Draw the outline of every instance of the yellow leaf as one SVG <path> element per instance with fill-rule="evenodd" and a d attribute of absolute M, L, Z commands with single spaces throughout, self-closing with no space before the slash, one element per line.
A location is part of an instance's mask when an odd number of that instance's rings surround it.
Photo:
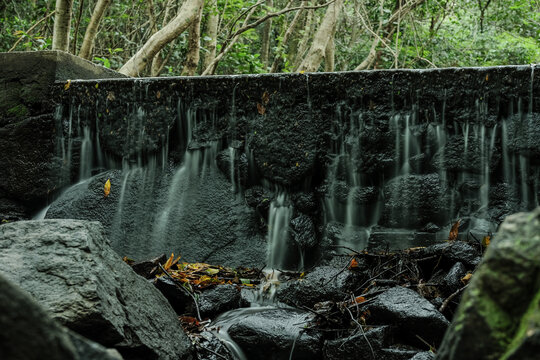
<path fill-rule="evenodd" d="M 71 84 L 71 80 L 68 79 L 64 86 L 64 90 L 68 90 Z"/>
<path fill-rule="evenodd" d="M 105 184 L 104 187 L 104 198 L 107 198 L 109 196 L 111 188 L 111 184 L 110 179 L 108 179 Z"/>
<path fill-rule="evenodd" d="M 199 280 L 201 283 L 204 282 L 211 281 L 212 278 L 210 276 L 204 275 L 200 277 Z"/>
<path fill-rule="evenodd" d="M 298 73 L 303 74 L 304 74 L 305 71 L 303 70 Z"/>
<path fill-rule="evenodd" d="M 95 85 L 96 90 L 97 88 L 98 90 L 99 85 L 97 82 Z"/>
<path fill-rule="evenodd" d="M 299 277 L 302 278 L 305 276 L 305 272 L 302 272 Z"/>
<path fill-rule="evenodd" d="M 174 253 L 171 253 L 171 255 L 164 265 L 163 267 L 165 270 L 169 270 L 169 268 L 173 265 L 174 257 Z"/>
<path fill-rule="evenodd" d="M 467 284 L 470 280 L 472 276 L 472 273 L 468 273 L 461 279 L 462 283 Z"/>
<path fill-rule="evenodd" d="M 482 241 L 482 245 L 485 247 L 489 246 L 490 244 L 490 238 L 492 238 L 488 235 L 486 236 L 484 236 Z"/>
<path fill-rule="evenodd" d="M 218 274 L 220 270 L 218 269 L 212 268 L 210 268 L 205 271 L 210 275 L 214 275 Z"/>

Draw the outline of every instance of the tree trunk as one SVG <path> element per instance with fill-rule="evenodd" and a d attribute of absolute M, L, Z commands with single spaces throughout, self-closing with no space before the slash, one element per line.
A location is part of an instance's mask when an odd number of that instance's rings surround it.
<path fill-rule="evenodd" d="M 214 61 L 216 55 L 217 39 L 219 20 L 219 15 L 217 7 L 217 3 L 216 1 L 212 4 L 208 18 L 207 23 L 206 36 L 211 40 L 206 41 L 204 46 L 207 51 L 204 56 L 203 67 L 201 68 L 205 69 L 208 68 L 210 64 Z"/>
<path fill-rule="evenodd" d="M 231 38 L 227 45 L 223 44 L 221 49 L 219 53 L 208 66 L 202 71 L 201 75 L 213 75 L 216 70 L 220 60 L 231 50 L 234 45 L 238 40 L 242 32 L 239 32 Z M 253 6 L 249 12 L 247 13 L 243 23 L 241 27 L 245 29 L 251 17 L 256 10 L 258 6 Z"/>
<path fill-rule="evenodd" d="M 73 0 L 57 0 L 56 3 L 55 16 L 52 47 L 52 50 L 59 50 L 67 52 L 69 47 L 69 39 L 70 31 Z"/>
<path fill-rule="evenodd" d="M 188 48 L 188 52 L 186 56 L 185 64 L 181 74 L 183 76 L 192 76 L 196 73 L 199 61 L 200 55 L 200 29 L 203 7 L 201 3 L 201 6 L 196 17 L 190 27 L 189 32 Z"/>
<path fill-rule="evenodd" d="M 137 76 L 162 48 L 176 38 L 189 27 L 196 17 L 200 8 L 203 4 L 205 0 L 190 0 L 184 2 L 176 17 L 160 30 L 153 35 L 148 40 L 127 62 L 118 72 L 130 76 Z"/>
<path fill-rule="evenodd" d="M 99 25 L 105 13 L 111 2 L 111 0 L 98 0 L 93 12 L 91 19 L 85 33 L 84 39 L 79 53 L 79 57 L 86 59 L 90 59 L 91 57 L 95 39 Z"/>
<path fill-rule="evenodd" d="M 276 73 L 281 66 L 283 58 L 283 54 L 291 36 L 298 22 L 304 11 L 304 9 L 299 9 L 295 15 L 291 23 L 287 29 L 284 35 L 277 52 L 275 55 L 271 68 L 270 73 Z"/>
<path fill-rule="evenodd" d="M 152 61 L 150 70 L 151 76 L 157 77 L 162 71 L 171 55 L 171 50 L 168 54 L 164 60 L 162 54 L 162 50 L 157 52 Z M 166 25 L 169 20 L 169 15 L 173 7 L 174 7 L 173 0 L 168 0 L 165 6 L 164 15 L 162 23 L 162 28 Z M 174 50 L 176 39 L 170 43 L 170 48 Z M 153 31 L 152 35 L 158 31 L 156 25 L 154 25 L 155 31 Z M 152 16 L 153 18 L 153 10 L 151 11 Z"/>
<path fill-rule="evenodd" d="M 319 28 L 316 33 L 310 49 L 297 70 L 299 72 L 313 72 L 317 71 L 324 57 L 326 47 L 330 38 L 332 37 L 335 30 L 337 21 L 343 2 L 343 0 L 337 0 L 329 6 Z"/>
<path fill-rule="evenodd" d="M 268 19 L 265 23 L 263 30 L 261 43 L 262 41 L 261 52 L 261 62 L 263 63 L 265 70 L 268 66 L 269 55 L 270 43 L 270 34 L 272 26 L 272 19 Z M 273 0 L 267 0 L 267 6 L 272 7 L 273 7 Z"/>
<path fill-rule="evenodd" d="M 335 67 L 335 61 L 334 57 L 335 53 L 335 29 L 333 29 L 332 33 L 329 39 L 325 49 L 324 62 L 325 60 L 325 72 L 333 72 Z"/>
<path fill-rule="evenodd" d="M 294 60 L 293 64 L 294 64 L 293 68 L 298 68 L 302 60 L 304 55 L 308 48 L 309 39 L 313 29 L 314 25 L 314 10 L 310 9 L 307 14 L 307 15 L 304 27 L 304 32 L 296 50 L 297 51 L 290 52 L 289 55 Z"/>

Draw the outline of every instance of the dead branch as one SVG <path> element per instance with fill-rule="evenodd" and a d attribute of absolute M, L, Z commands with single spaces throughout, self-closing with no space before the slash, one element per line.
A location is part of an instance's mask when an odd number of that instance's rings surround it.
<path fill-rule="evenodd" d="M 452 299 L 453 299 L 465 290 L 468 286 L 468 284 L 467 284 L 450 295 L 443 303 L 439 309 L 439 313 L 440 311 L 442 313 L 447 307 Z"/>
<path fill-rule="evenodd" d="M 41 19 L 39 20 L 24 33 L 28 34 L 34 29 L 42 22 L 47 19 L 54 14 L 55 14 L 55 10 L 53 11 Z M 13 51 L 16 47 L 22 40 L 24 37 L 24 35 L 23 35 L 19 37 L 19 38 L 14 44 L 8 51 L 9 52 Z"/>

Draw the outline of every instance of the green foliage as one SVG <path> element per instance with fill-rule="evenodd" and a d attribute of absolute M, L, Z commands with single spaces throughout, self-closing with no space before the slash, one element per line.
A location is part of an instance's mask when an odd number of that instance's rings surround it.
<path fill-rule="evenodd" d="M 384 0 L 382 12 L 378 1 L 345 0 L 335 37 L 335 58 L 336 70 L 352 70 L 366 59 L 374 39 L 373 31 L 378 31 L 379 21 L 382 26 L 378 34 L 387 40 L 378 44 L 375 60 L 369 68 L 418 68 L 458 66 L 478 66 L 540 63 L 540 0 L 493 0 L 485 10 L 483 21 L 477 0 L 427 0 L 394 24 L 387 21 L 396 9 L 396 0 Z M 283 44 L 284 35 L 297 12 L 290 12 L 273 18 L 270 36 L 270 56 L 267 67 L 260 61 L 264 23 L 243 33 L 231 49 L 220 61 L 216 70 L 217 74 L 263 73 L 268 71 L 275 58 L 279 58 L 279 72 L 293 72 L 304 54 L 297 54 L 302 37 L 307 33 L 310 43 L 327 9 L 313 10 L 315 25 L 309 32 L 306 22 L 307 12 L 302 16 L 287 43 Z M 93 61 L 109 68 L 118 69 L 153 35 L 150 18 L 150 3 L 154 6 L 152 13 L 156 16 L 155 30 L 159 30 L 166 22 L 163 18 L 168 0 L 120 0 L 113 1 L 101 23 L 92 56 Z M 50 0 L 0 2 L 0 51 L 46 50 L 51 48 L 54 16 L 45 17 L 54 10 L 54 1 Z M 220 17 L 217 54 L 228 43 L 232 34 L 244 24 L 245 16 L 258 0 L 217 0 L 217 7 L 213 7 L 214 1 L 207 0 L 203 11 L 201 38 L 203 47 L 209 39 L 206 27 L 209 13 L 217 13 Z M 74 0 L 72 22 L 70 52 L 77 54 L 97 0 Z M 172 76 L 181 74 L 187 51 L 189 33 L 185 32 L 163 49 L 160 55 L 166 61 L 161 76 Z M 273 0 L 273 6 L 263 5 L 256 7 L 249 22 L 255 21 L 269 12 L 281 10 L 290 2 L 286 0 Z M 181 2 L 176 3 L 170 14 L 169 19 L 176 14 Z M 201 59 L 209 52 L 201 47 Z M 320 4 L 325 2 L 312 0 L 308 4 Z M 150 66 L 143 73 L 150 76 Z M 386 32 L 395 27 L 390 36 Z M 198 73 L 203 71 L 200 61 Z"/>

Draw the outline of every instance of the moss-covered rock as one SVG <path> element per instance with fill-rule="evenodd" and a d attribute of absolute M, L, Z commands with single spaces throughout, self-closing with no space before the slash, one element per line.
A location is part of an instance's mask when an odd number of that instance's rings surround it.
<path fill-rule="evenodd" d="M 446 334 L 436 359 L 487 359 L 537 359 L 540 347 L 540 207 L 532 212 L 510 215 L 501 226 L 496 239 L 489 248 L 467 291 L 464 296 L 451 326 Z"/>

